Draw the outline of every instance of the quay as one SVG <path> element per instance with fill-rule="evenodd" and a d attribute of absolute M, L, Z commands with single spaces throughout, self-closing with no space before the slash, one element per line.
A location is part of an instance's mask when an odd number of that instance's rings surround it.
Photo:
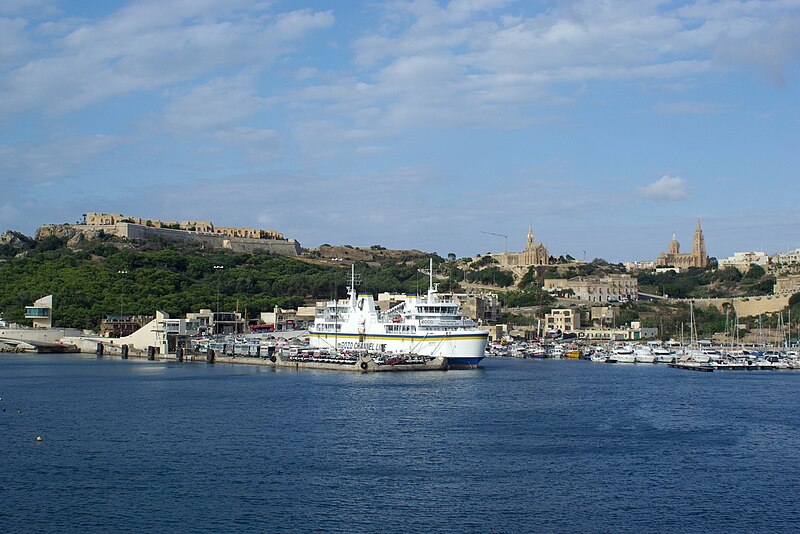
<path fill-rule="evenodd" d="M 0 352 L 15 353 L 73 353 L 80 352 L 79 348 L 75 345 L 71 344 L 55 343 L 40 341 L 5 338 L 0 338 Z"/>
<path fill-rule="evenodd" d="M 685 362 L 683 363 L 670 363 L 666 365 L 671 368 L 690 370 L 694 371 L 707 372 L 712 372 L 716 369 L 714 366 L 707 364 L 702 364 L 691 362 Z"/>
<path fill-rule="evenodd" d="M 260 366 L 276 368 L 324 370 L 358 372 L 395 372 L 448 370 L 450 366 L 446 357 L 438 357 L 430 359 L 413 355 L 385 357 L 377 354 L 365 353 L 351 356 L 329 355 L 314 356 L 313 353 L 300 354 L 277 351 L 270 354 L 248 355 L 220 352 L 214 349 L 203 351 L 180 349 L 173 354 L 161 354 L 152 347 L 142 350 L 129 348 L 125 345 L 106 345 L 98 342 L 94 354 L 99 358 L 110 356 L 126 359 L 145 359 L 150 361 L 171 362 L 197 362 Z"/>
<path fill-rule="evenodd" d="M 445 370 L 449 368 L 447 358 L 439 357 L 419 363 L 392 363 L 380 362 L 369 355 L 362 356 L 354 360 L 337 362 L 330 360 L 325 361 L 301 360 L 295 359 L 276 353 L 269 357 L 257 358 L 244 356 L 215 356 L 214 361 L 219 363 L 253 365 L 261 365 L 278 368 L 298 369 L 307 369 L 358 372 L 396 372 Z"/>

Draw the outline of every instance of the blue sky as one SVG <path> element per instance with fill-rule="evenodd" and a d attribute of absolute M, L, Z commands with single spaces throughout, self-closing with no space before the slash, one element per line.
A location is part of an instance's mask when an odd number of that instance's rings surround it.
<path fill-rule="evenodd" d="M 412 248 L 464 256 L 503 250 L 507 234 L 509 251 L 522 249 L 529 223 L 552 253 L 620 261 L 657 258 L 675 231 L 684 251 L 689 248 L 697 216 L 701 217 L 710 256 L 721 257 L 748 250 L 781 251 L 800 247 L 798 195 L 800 156 L 800 0 L 746 1 L 522 1 L 487 0 L 348 2 L 206 0 L 61 2 L 48 0 L 5 0 L 0 6 L 0 227 L 31 233 L 41 224 L 77 221 L 88 210 L 173 220 L 211 220 L 217 225 L 273 228 L 309 247 L 325 243 Z"/>

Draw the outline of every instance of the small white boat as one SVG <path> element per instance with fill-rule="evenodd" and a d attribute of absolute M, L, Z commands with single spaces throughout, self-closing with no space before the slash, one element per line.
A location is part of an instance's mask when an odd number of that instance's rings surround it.
<path fill-rule="evenodd" d="M 636 358 L 635 353 L 632 347 L 626 345 L 624 346 L 620 346 L 613 348 L 607 359 L 607 363 L 636 363 Z"/>
<path fill-rule="evenodd" d="M 650 347 L 642 345 L 637 345 L 634 349 L 634 357 L 636 363 L 655 363 L 655 357 Z"/>

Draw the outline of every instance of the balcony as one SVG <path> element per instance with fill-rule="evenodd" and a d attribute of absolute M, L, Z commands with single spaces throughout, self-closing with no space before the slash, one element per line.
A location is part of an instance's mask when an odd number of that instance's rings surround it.
<path fill-rule="evenodd" d="M 26 311 L 25 318 L 32 319 L 43 319 L 50 318 L 50 308 L 43 307 L 39 307 L 27 306 Z"/>

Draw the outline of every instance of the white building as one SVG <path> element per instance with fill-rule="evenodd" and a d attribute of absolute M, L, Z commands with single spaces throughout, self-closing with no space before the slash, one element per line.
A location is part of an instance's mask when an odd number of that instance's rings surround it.
<path fill-rule="evenodd" d="M 94 351 L 97 344 L 101 343 L 107 346 L 118 348 L 123 346 L 142 352 L 147 351 L 152 346 L 156 354 L 163 356 L 176 354 L 177 348 L 188 346 L 189 338 L 198 333 L 198 324 L 196 320 L 186 319 L 171 319 L 167 313 L 157 310 L 153 320 L 129 336 L 111 339 L 97 336 L 65 337 L 63 342 L 75 344 L 85 352 Z"/>
<path fill-rule="evenodd" d="M 792 265 L 796 265 L 800 264 L 800 248 L 784 253 L 780 253 L 776 254 L 771 258 L 771 262 L 774 263 L 787 266 Z"/>
<path fill-rule="evenodd" d="M 758 265 L 766 269 L 767 269 L 770 263 L 770 257 L 763 252 L 759 251 L 750 251 L 746 252 L 736 252 L 731 257 L 718 260 L 719 268 L 734 267 L 745 274 L 749 270 L 751 265 Z"/>
<path fill-rule="evenodd" d="M 654 327 L 643 327 L 639 321 L 630 322 L 630 326 L 614 327 L 610 328 L 598 327 L 594 327 L 583 329 L 578 332 L 578 338 L 586 340 L 595 340 L 599 341 L 604 340 L 620 341 L 627 340 L 638 340 L 657 337 L 658 333 L 658 328 Z"/>
<path fill-rule="evenodd" d="M 53 295 L 49 295 L 36 300 L 32 306 L 26 306 L 25 317 L 27 319 L 31 319 L 34 328 L 52 328 L 52 319 Z"/>
<path fill-rule="evenodd" d="M 648 272 L 656 268 L 655 261 L 649 261 L 643 260 L 641 261 L 633 261 L 623 262 L 625 269 L 630 272 L 635 271 L 647 270 Z"/>

